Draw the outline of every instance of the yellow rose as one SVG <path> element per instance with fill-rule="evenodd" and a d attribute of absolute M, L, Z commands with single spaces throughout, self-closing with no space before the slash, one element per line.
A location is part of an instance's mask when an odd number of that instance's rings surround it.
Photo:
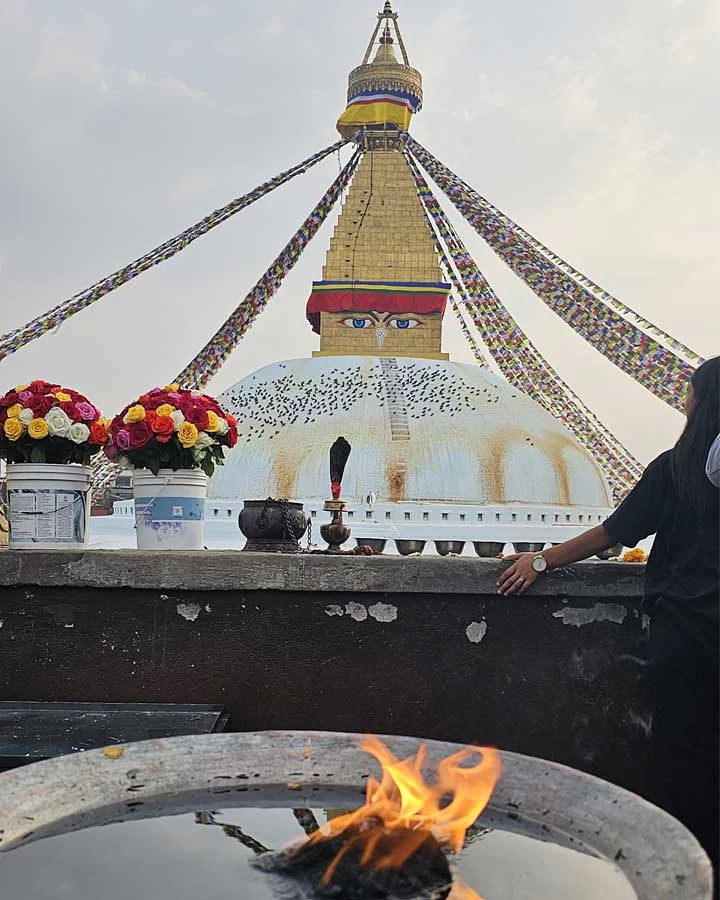
<path fill-rule="evenodd" d="M 17 441 L 23 434 L 25 429 L 21 421 L 17 418 L 8 418 L 3 425 L 3 429 L 6 436 L 10 441 Z"/>
<path fill-rule="evenodd" d="M 157 415 L 162 416 L 171 416 L 174 411 L 175 411 L 175 407 L 167 403 L 164 403 L 159 406 L 156 411 Z"/>
<path fill-rule="evenodd" d="M 130 407 L 124 417 L 124 422 L 127 424 L 143 421 L 147 415 L 145 409 L 141 404 L 137 404 Z"/>
<path fill-rule="evenodd" d="M 15 418 L 19 417 L 21 410 L 22 412 L 23 406 L 19 403 L 15 403 L 7 409 L 7 416 L 10 418 Z"/>
<path fill-rule="evenodd" d="M 176 383 L 175 383 L 167 385 L 164 389 L 164 390 L 172 392 L 176 392 L 179 391 L 179 385 Z"/>
<path fill-rule="evenodd" d="M 61 402 L 71 402 L 72 399 L 70 395 L 62 391 L 57 391 L 54 396 Z"/>
<path fill-rule="evenodd" d="M 197 441 L 198 435 L 198 430 L 196 426 L 189 422 L 184 422 L 180 427 L 177 433 L 178 434 L 178 438 L 183 447 L 190 448 L 194 446 Z"/>
<path fill-rule="evenodd" d="M 25 390 L 29 387 L 29 384 L 22 384 L 24 385 L 20 385 L 16 386 L 15 391 L 19 393 Z"/>
<path fill-rule="evenodd" d="M 28 433 L 32 439 L 42 439 L 48 436 L 49 432 L 48 426 L 43 418 L 34 418 L 28 426 Z"/>
<path fill-rule="evenodd" d="M 214 412 L 208 409 L 207 413 L 208 421 L 208 425 L 206 431 L 210 433 L 214 433 L 218 431 L 219 425 L 219 416 Z"/>

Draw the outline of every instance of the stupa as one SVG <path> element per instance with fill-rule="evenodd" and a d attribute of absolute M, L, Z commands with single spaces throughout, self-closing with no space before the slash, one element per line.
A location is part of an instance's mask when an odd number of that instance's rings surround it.
<path fill-rule="evenodd" d="M 414 552 L 432 540 L 440 552 L 459 551 L 469 540 L 481 555 L 495 555 L 507 541 L 522 547 L 560 541 L 602 520 L 613 507 L 611 490 L 598 464 L 557 418 L 484 366 L 453 363 L 442 348 L 442 321 L 451 286 L 444 282 L 434 239 L 399 138 L 422 103 L 421 74 L 410 66 L 395 14 L 386 2 L 361 65 L 350 73 L 346 110 L 336 124 L 342 136 L 350 136 L 365 149 L 336 224 L 320 280 L 313 283 L 307 306 L 308 323 L 319 337 L 319 349 L 311 358 L 280 361 L 256 372 L 222 393 L 221 402 L 238 417 L 239 446 L 212 480 L 207 517 L 234 515 L 244 499 L 283 498 L 302 502 L 313 520 L 326 520 L 322 502 L 328 497 L 328 449 L 338 436 L 343 435 L 353 447 L 342 486 L 355 539 L 395 540 L 400 552 Z"/>

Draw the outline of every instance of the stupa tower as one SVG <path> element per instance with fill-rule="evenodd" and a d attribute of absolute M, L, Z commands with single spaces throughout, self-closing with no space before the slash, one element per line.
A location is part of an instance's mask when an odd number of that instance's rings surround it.
<path fill-rule="evenodd" d="M 331 238 L 320 280 L 313 283 L 305 312 L 320 344 L 310 359 L 283 360 L 259 370 L 227 390 L 220 399 L 238 418 L 239 446 L 212 478 L 209 516 L 233 516 L 242 500 L 271 496 L 301 501 L 313 519 L 323 520 L 328 488 L 327 460 L 330 446 L 342 434 L 353 447 L 342 485 L 355 538 L 395 541 L 399 552 L 414 552 L 431 539 L 441 553 L 475 541 L 477 553 L 493 555 L 508 540 L 540 544 L 552 538 L 554 524 L 580 530 L 606 515 L 612 503 L 607 483 L 593 459 L 551 414 L 485 367 L 453 363 L 441 349 L 442 321 L 449 295 L 431 226 L 418 193 L 406 153 L 407 130 L 422 101 L 421 75 L 410 66 L 393 7 L 386 1 L 361 64 L 350 72 L 346 107 L 336 126 L 363 151 Z"/>
<path fill-rule="evenodd" d="M 312 327 L 320 336 L 320 351 L 314 355 L 362 355 L 448 359 L 441 351 L 442 318 L 450 285 L 444 283 L 430 228 L 406 161 L 398 145 L 398 129 L 407 130 L 412 114 L 421 108 L 422 86 L 420 73 L 410 66 L 397 21 L 397 15 L 386 1 L 362 63 L 349 75 L 348 106 L 336 125 L 342 136 L 353 137 L 366 148 L 334 231 L 320 281 L 314 283 L 307 310 Z M 394 50 L 396 39 L 404 61 L 399 63 Z M 380 32 L 379 46 L 371 62 L 370 57 Z"/>

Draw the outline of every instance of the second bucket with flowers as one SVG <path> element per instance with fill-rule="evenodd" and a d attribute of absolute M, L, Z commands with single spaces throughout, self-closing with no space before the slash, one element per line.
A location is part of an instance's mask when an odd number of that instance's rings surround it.
<path fill-rule="evenodd" d="M 203 550 L 204 516 L 207 482 L 216 465 L 223 465 L 225 448 L 232 448 L 237 440 L 237 423 L 233 416 L 223 411 L 215 399 L 195 391 L 183 390 L 174 384 L 163 388 L 155 388 L 125 407 L 111 422 L 109 441 L 104 450 L 109 459 L 124 468 L 132 468 L 137 542 L 138 549 Z"/>

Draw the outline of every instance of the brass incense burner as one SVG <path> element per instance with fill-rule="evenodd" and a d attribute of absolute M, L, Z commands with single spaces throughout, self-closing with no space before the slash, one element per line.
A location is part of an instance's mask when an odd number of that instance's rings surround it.
<path fill-rule="evenodd" d="M 350 537 L 351 529 L 344 524 L 343 515 L 346 505 L 340 498 L 342 487 L 342 481 L 348 457 L 351 449 L 350 445 L 343 437 L 339 437 L 330 448 L 330 478 L 332 499 L 325 501 L 323 509 L 333 513 L 331 522 L 322 525 L 320 531 L 322 537 L 328 544 L 328 553 L 342 553 L 341 546 Z"/>
<path fill-rule="evenodd" d="M 323 509 L 333 513 L 331 522 L 323 524 L 320 529 L 321 536 L 328 544 L 328 553 L 342 553 L 341 545 L 347 541 L 351 534 L 351 528 L 344 523 L 343 517 L 343 513 L 346 507 L 346 503 L 338 499 L 326 500 Z"/>

